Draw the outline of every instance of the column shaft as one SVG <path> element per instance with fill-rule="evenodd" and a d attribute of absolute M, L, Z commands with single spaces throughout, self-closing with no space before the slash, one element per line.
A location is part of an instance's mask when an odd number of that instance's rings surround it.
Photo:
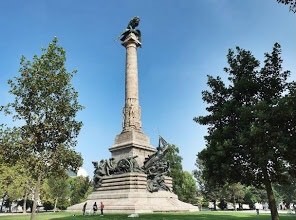
<path fill-rule="evenodd" d="M 136 42 L 132 41 L 128 41 L 125 45 L 126 49 L 126 61 L 125 84 L 125 105 L 123 111 L 124 116 L 123 129 L 124 131 L 135 130 L 141 131 L 141 112 L 139 102 L 138 90 L 139 92 L 138 83 L 138 75 L 137 52 L 137 46 Z"/>

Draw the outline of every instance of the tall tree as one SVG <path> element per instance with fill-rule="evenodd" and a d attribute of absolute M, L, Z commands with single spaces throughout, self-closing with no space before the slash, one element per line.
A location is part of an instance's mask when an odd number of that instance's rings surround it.
<path fill-rule="evenodd" d="M 61 203 L 69 200 L 70 196 L 69 178 L 66 173 L 64 175 L 60 175 L 56 176 L 53 175 L 48 178 L 44 182 L 42 186 L 43 193 L 41 194 L 42 196 L 42 201 L 50 202 L 52 203 L 54 208 L 54 213 L 57 209 L 57 207 L 63 207 L 67 208 L 70 204 L 69 202 L 66 204 Z"/>
<path fill-rule="evenodd" d="M 169 176 L 172 177 L 173 185 L 173 192 L 177 195 L 180 200 L 185 202 L 194 203 L 196 202 L 196 196 L 197 190 L 196 185 L 196 181 L 193 176 L 193 175 L 188 172 L 184 171 L 183 172 L 182 162 L 182 158 L 179 154 L 179 148 L 176 146 L 172 144 L 173 145 L 169 145 L 168 151 L 165 156 L 165 159 L 169 162 L 170 166 L 170 171 Z"/>
<path fill-rule="evenodd" d="M 182 193 L 182 185 L 183 177 L 182 179 L 183 171 L 182 162 L 182 158 L 179 154 L 179 148 L 173 144 L 168 146 L 168 151 L 165 156 L 165 161 L 166 159 L 169 163 L 170 165 L 170 171 L 169 176 L 172 177 L 173 185 L 173 192 L 179 196 L 180 197 Z"/>
<path fill-rule="evenodd" d="M 223 191 L 222 193 L 224 198 L 227 198 L 228 201 L 232 201 L 235 212 L 237 209 L 236 203 L 242 203 L 243 200 L 245 195 L 245 188 L 242 184 L 238 183 L 233 183 L 231 184 L 225 184 L 222 191 Z"/>
<path fill-rule="evenodd" d="M 23 197 L 26 198 L 27 195 L 30 189 L 31 185 L 30 175 L 28 175 L 27 170 L 21 165 L 23 164 L 18 163 L 14 165 L 4 164 L 6 163 L 0 163 L 0 194 L 1 196 L 6 193 L 9 198 L 11 202 L 19 199 Z M 23 207 L 25 213 L 25 207 Z"/>
<path fill-rule="evenodd" d="M 81 202 L 85 200 L 90 193 L 92 192 L 93 186 L 90 180 L 89 181 L 89 177 L 78 176 L 78 177 L 71 178 L 69 179 L 70 197 L 70 204 L 73 205 Z"/>
<path fill-rule="evenodd" d="M 0 177 L 4 178 L 8 175 L 11 180 L 11 184 L 6 185 L 2 181 L 2 189 L 6 187 L 5 191 L 7 192 L 11 199 L 15 200 L 23 197 L 24 201 L 23 206 L 23 212 L 26 213 L 26 201 L 28 196 L 32 191 L 34 180 L 32 180 L 28 167 L 26 158 L 20 158 L 17 160 L 11 158 L 10 150 L 18 147 L 20 140 L 20 130 L 16 128 L 8 129 L 10 128 L 5 128 L 1 125 L 0 134 Z M 2 193 L 0 188 L 0 190 L 0 196 Z M 13 163 L 6 163 L 11 162 Z"/>
<path fill-rule="evenodd" d="M 82 165 L 82 158 L 74 149 L 76 142 L 76 138 L 83 123 L 75 119 L 77 112 L 83 108 L 78 102 L 78 94 L 71 84 L 71 80 L 76 71 L 71 72 L 67 72 L 65 65 L 66 57 L 64 49 L 58 45 L 58 41 L 55 37 L 46 49 L 42 49 L 42 53 L 40 57 L 35 55 L 32 62 L 23 57 L 21 59 L 20 75 L 8 81 L 10 88 L 10 93 L 15 97 L 14 101 L 10 103 L 4 108 L 6 112 L 12 114 L 15 120 L 19 120 L 22 125 L 20 128 L 20 138 L 19 143 L 11 148 L 7 148 L 5 155 L 13 159 L 21 159 L 25 158 L 30 168 L 30 172 L 36 181 L 34 196 L 34 204 L 31 219 L 35 219 L 36 208 L 40 185 L 42 180 L 53 173 L 63 172 L 67 169 L 71 169 L 75 170 Z"/>
<path fill-rule="evenodd" d="M 267 199 L 266 190 L 265 190 L 261 188 L 257 188 L 253 186 L 249 186 L 245 188 L 244 203 L 248 204 L 251 209 L 255 208 L 254 205 L 257 202 L 263 203 L 267 202 Z"/>
<path fill-rule="evenodd" d="M 196 181 L 192 174 L 191 173 L 187 171 L 183 171 L 182 176 L 181 194 L 180 200 L 181 200 L 188 203 L 195 204 L 197 203 L 197 190 Z"/>
<path fill-rule="evenodd" d="M 198 189 L 201 194 L 205 199 L 206 201 L 213 202 L 213 208 L 216 212 L 217 208 L 217 202 L 220 200 L 222 192 L 222 186 L 218 184 L 215 182 L 210 181 L 210 179 L 205 179 L 205 177 L 203 174 L 203 169 L 205 169 L 203 163 L 203 161 L 198 158 L 197 158 L 196 162 L 195 166 L 196 165 L 198 169 L 194 170 L 194 175 L 197 181 Z"/>
<path fill-rule="evenodd" d="M 291 203 L 296 203 L 296 178 L 291 178 L 291 182 L 290 184 L 280 185 L 279 184 L 274 187 L 280 195 L 282 199 L 282 201 L 286 204 L 286 208 L 289 208 Z"/>
<path fill-rule="evenodd" d="M 211 90 L 203 92 L 203 99 L 208 105 L 207 110 L 210 114 L 206 116 L 200 116 L 193 119 L 198 123 L 209 126 L 206 138 L 206 148 L 198 154 L 198 158 L 203 161 L 204 168 L 203 173 L 204 178 L 212 182 L 216 181 L 222 185 L 227 182 L 231 183 L 240 182 L 244 184 L 258 186 L 264 185 L 267 194 L 273 220 L 279 220 L 272 184 L 288 182 L 288 175 L 295 175 L 296 168 L 295 163 L 295 149 L 295 115 L 295 83 L 287 81 L 290 71 L 282 71 L 281 46 L 276 42 L 271 53 L 265 53 L 264 66 L 260 69 L 259 61 L 248 51 L 237 47 L 235 51 L 229 50 L 227 57 L 229 66 L 224 71 L 229 74 L 227 87 L 221 78 L 208 77 L 208 84 Z"/>

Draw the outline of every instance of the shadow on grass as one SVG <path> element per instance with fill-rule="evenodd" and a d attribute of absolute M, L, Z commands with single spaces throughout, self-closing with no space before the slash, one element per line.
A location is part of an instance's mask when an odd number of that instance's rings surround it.
<path fill-rule="evenodd" d="M 163 213 L 143 214 L 139 214 L 139 217 L 135 219 L 150 220 L 154 219 L 159 220 L 236 220 L 240 219 L 247 220 L 271 220 L 270 214 L 265 214 L 257 216 L 256 214 L 250 213 L 234 213 L 208 212 L 206 213 L 200 212 L 196 213 Z M 106 220 L 119 220 L 132 219 L 134 218 L 129 218 L 127 214 L 107 214 L 103 216 L 97 215 L 88 215 L 84 216 L 80 215 L 75 215 L 61 217 L 53 218 L 50 220 L 93 220 L 97 219 Z M 280 215 L 280 220 L 296 220 L 295 215 Z"/>

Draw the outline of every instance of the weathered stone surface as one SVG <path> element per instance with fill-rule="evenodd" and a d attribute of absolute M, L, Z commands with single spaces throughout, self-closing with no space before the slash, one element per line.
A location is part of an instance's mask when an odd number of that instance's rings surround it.
<path fill-rule="evenodd" d="M 109 150 L 111 153 L 113 158 L 117 161 L 121 159 L 126 158 L 129 156 L 137 156 L 137 158 L 135 158 L 140 166 L 140 167 L 143 166 L 144 161 L 148 156 L 153 154 L 156 150 L 157 149 L 153 148 L 148 137 L 143 133 L 135 130 L 130 130 L 132 131 L 124 131 L 118 135 L 117 135 L 115 139 L 115 143 Z"/>
<path fill-rule="evenodd" d="M 172 186 L 172 178 L 165 176 L 167 172 L 162 172 L 161 180 L 161 184 L 166 186 L 166 190 L 160 187 L 157 192 L 150 193 L 147 189 L 147 175 L 143 173 L 131 172 L 120 174 L 115 172 L 111 174 L 104 170 L 101 176 L 98 172 L 99 183 L 93 193 L 88 196 L 86 210 L 92 210 L 92 206 L 95 202 L 99 203 L 102 201 L 105 206 L 104 213 L 142 213 L 157 212 L 180 211 L 198 211 L 198 207 L 179 201 L 177 195 L 171 192 Z M 141 31 L 136 28 L 140 21 L 138 17 L 134 17 L 130 22 L 125 30 L 120 37 L 121 43 L 126 49 L 125 82 L 125 104 L 123 108 L 123 115 L 122 132 L 116 136 L 114 144 L 109 149 L 112 155 L 112 164 L 121 163 L 125 158 L 138 156 L 135 159 L 142 170 L 145 159 L 151 156 L 150 159 L 154 156 L 159 157 L 158 152 L 150 143 L 149 137 L 145 135 L 142 130 L 141 113 L 141 108 L 139 102 L 138 73 L 137 48 L 141 46 Z M 146 168 L 152 170 L 151 166 L 153 165 L 159 173 L 157 168 L 166 168 L 158 163 L 153 163 L 154 160 L 149 163 L 145 162 Z M 71 211 L 81 211 L 85 202 L 67 208 Z M 150 171 L 145 173 L 151 175 Z M 94 164 L 99 165 L 96 161 Z M 149 184 L 151 186 L 151 178 Z"/>
<path fill-rule="evenodd" d="M 91 208 L 94 202 L 98 202 L 102 201 L 105 206 L 105 213 L 144 213 L 168 211 L 198 211 L 198 207 L 179 201 L 177 195 L 171 192 L 167 191 L 160 191 L 152 193 L 148 192 L 146 188 L 146 175 L 137 173 L 127 173 L 129 174 L 124 174 L 109 176 L 104 177 L 102 186 L 98 190 L 93 192 L 87 199 L 87 209 Z M 85 202 L 69 207 L 68 210 L 73 211 L 81 211 L 82 207 Z M 165 177 L 168 186 L 172 179 L 170 177 Z M 116 186 L 112 185 L 116 181 Z M 140 183 L 138 184 L 129 184 L 130 183 Z"/>
<path fill-rule="evenodd" d="M 125 105 L 123 109 L 123 131 L 127 131 L 134 130 L 141 131 L 142 127 L 141 122 L 141 109 L 139 104 L 138 85 L 138 74 L 137 51 L 137 47 L 140 46 L 139 42 L 136 35 L 134 33 L 130 33 L 126 39 L 122 44 L 126 49 L 126 59 L 125 82 Z"/>
<path fill-rule="evenodd" d="M 123 125 L 122 132 L 116 136 L 114 145 L 108 150 L 111 152 L 113 158 L 118 161 L 129 156 L 137 156 L 136 160 L 141 167 L 145 159 L 145 158 L 152 154 L 156 151 L 150 143 L 149 137 L 144 134 L 142 130 L 141 113 L 141 108 L 139 103 L 138 72 L 137 49 L 141 44 L 138 38 L 135 34 L 131 32 L 130 34 L 125 37 L 122 44 L 126 49 L 126 55 L 125 78 L 125 105 L 123 109 Z"/>

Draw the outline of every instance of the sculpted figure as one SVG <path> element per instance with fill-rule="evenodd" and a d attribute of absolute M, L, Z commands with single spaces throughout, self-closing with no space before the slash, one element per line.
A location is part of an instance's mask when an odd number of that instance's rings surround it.
<path fill-rule="evenodd" d="M 94 186 L 96 187 L 100 187 L 102 183 L 102 177 L 106 175 L 105 166 L 105 162 L 106 161 L 102 160 L 98 163 L 99 162 L 92 162 L 95 168 L 93 180 L 94 180 Z"/>
<path fill-rule="evenodd" d="M 141 34 L 140 30 L 139 30 L 135 28 L 139 25 L 140 19 L 140 18 L 136 16 L 137 17 L 132 18 L 128 24 L 126 30 L 121 34 L 120 38 L 121 42 L 122 40 L 123 42 L 130 33 L 134 33 L 138 38 L 139 42 L 141 42 Z"/>
<path fill-rule="evenodd" d="M 165 184 L 165 175 L 167 175 L 170 170 L 170 166 L 169 162 L 163 159 L 165 155 L 168 151 L 169 146 L 167 142 L 161 137 L 159 139 L 159 145 L 157 148 L 157 152 L 147 158 L 146 159 L 142 168 L 147 175 L 147 190 L 150 192 L 155 192 L 159 190 L 163 190 L 170 191 L 172 190 Z"/>
<path fill-rule="evenodd" d="M 108 176 L 114 173 L 114 172 L 116 165 L 114 162 L 114 158 L 109 158 L 111 159 L 105 160 L 105 170 L 107 176 L 108 174 Z"/>
<path fill-rule="evenodd" d="M 167 153 L 168 147 L 169 146 L 165 140 L 161 137 L 159 137 L 159 146 L 157 148 L 157 152 L 156 152 L 147 158 L 145 159 L 143 168 L 146 169 L 147 169 L 155 163 L 156 163 L 162 159 L 165 155 Z"/>
<path fill-rule="evenodd" d="M 139 165 L 135 158 L 137 158 L 137 156 L 131 156 L 133 157 L 129 157 L 129 159 L 132 169 L 131 171 L 134 172 L 143 172 L 143 171 Z"/>

